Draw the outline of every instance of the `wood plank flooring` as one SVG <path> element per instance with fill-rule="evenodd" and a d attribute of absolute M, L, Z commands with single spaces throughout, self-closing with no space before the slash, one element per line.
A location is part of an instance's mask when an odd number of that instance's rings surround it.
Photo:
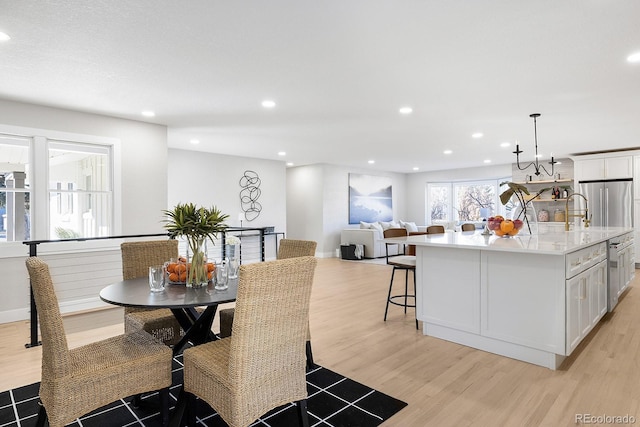
<path fill-rule="evenodd" d="M 388 322 L 382 321 L 390 271 L 389 266 L 320 258 L 316 273 L 311 305 L 311 328 L 314 356 L 317 363 L 409 403 L 407 407 L 386 422 L 384 426 L 576 426 L 576 415 L 635 417 L 635 423 L 640 425 L 640 293 L 637 279 L 612 314 L 608 314 L 559 370 L 555 371 L 425 336 L 416 330 L 412 310 L 405 316 L 400 307 L 391 306 Z M 40 380 L 40 348 L 24 349 L 24 343 L 28 341 L 28 321 L 0 325 L 0 391 Z M 121 308 L 65 317 L 70 347 L 123 332 Z"/>

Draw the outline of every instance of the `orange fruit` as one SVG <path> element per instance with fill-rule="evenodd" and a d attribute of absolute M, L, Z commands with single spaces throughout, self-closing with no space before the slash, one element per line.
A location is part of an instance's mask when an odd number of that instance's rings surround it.
<path fill-rule="evenodd" d="M 169 280 L 172 282 L 178 282 L 179 280 L 179 275 L 174 272 L 169 274 Z"/>
<path fill-rule="evenodd" d="M 215 270 L 215 264 L 211 263 L 207 263 L 206 266 L 208 272 L 211 272 Z"/>
<path fill-rule="evenodd" d="M 500 230 L 505 233 L 505 234 L 510 232 L 515 229 L 515 226 L 512 220 L 505 220 L 500 223 Z"/>
<path fill-rule="evenodd" d="M 213 272 L 211 271 L 210 270 L 207 274 L 207 279 L 210 280 L 211 280 L 213 276 Z"/>
<path fill-rule="evenodd" d="M 513 236 L 517 235 L 519 233 L 519 229 L 515 228 L 509 232 L 508 231 L 508 235 Z"/>
<path fill-rule="evenodd" d="M 176 264 L 174 271 L 179 274 L 180 274 L 186 271 L 186 267 L 185 264 L 179 263 L 180 264 Z"/>
<path fill-rule="evenodd" d="M 169 263 L 167 266 L 167 270 L 169 273 L 173 273 L 175 272 L 175 268 L 177 264 L 175 263 Z"/>
<path fill-rule="evenodd" d="M 504 236 L 506 233 L 500 229 L 496 229 L 495 231 L 494 229 L 494 233 L 498 236 Z"/>
<path fill-rule="evenodd" d="M 184 272 L 180 273 L 179 277 L 179 281 L 181 282 L 185 282 L 187 278 L 187 274 L 185 270 Z"/>

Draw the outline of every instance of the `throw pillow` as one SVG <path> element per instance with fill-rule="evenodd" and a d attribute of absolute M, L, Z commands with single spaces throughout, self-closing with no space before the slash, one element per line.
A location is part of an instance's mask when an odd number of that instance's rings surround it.
<path fill-rule="evenodd" d="M 406 222 L 405 221 L 404 226 L 408 233 L 409 232 L 417 232 L 418 230 L 418 229 L 417 225 L 413 222 Z"/>
<path fill-rule="evenodd" d="M 378 231 L 377 235 L 378 233 L 377 239 L 383 239 L 384 233 L 382 225 L 381 225 L 378 223 L 372 223 L 370 228 Z"/>
<path fill-rule="evenodd" d="M 393 221 L 387 222 L 381 221 L 378 223 L 382 226 L 383 230 L 386 230 L 390 228 L 398 228 L 399 226 L 399 224 L 397 222 Z"/>

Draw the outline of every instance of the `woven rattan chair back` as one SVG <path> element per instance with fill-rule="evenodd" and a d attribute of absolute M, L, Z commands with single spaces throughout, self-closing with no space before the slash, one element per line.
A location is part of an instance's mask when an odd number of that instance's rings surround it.
<path fill-rule="evenodd" d="M 465 223 L 461 225 L 461 231 L 475 231 L 476 229 L 475 224 L 469 223 Z"/>
<path fill-rule="evenodd" d="M 192 393 L 208 402 L 230 426 L 246 426 L 270 410 L 290 402 L 306 400 L 307 394 L 305 368 L 305 350 L 311 289 L 317 260 L 313 257 L 299 257 L 245 265 L 240 267 L 238 288 L 232 337 L 184 350 L 184 361 L 185 391 Z M 221 363 L 220 367 L 208 368 L 212 363 Z M 204 372 L 195 366 L 204 366 Z"/>
<path fill-rule="evenodd" d="M 288 239 L 280 239 L 279 248 L 277 255 L 277 259 L 285 259 L 306 256 L 315 256 L 316 246 L 317 248 L 317 242 L 313 241 Z"/>
<path fill-rule="evenodd" d="M 122 268 L 124 280 L 148 276 L 149 266 L 162 264 L 172 258 L 178 258 L 178 241 L 173 239 L 161 240 L 125 242 L 121 244 Z M 153 309 L 125 307 L 125 332 L 129 333 L 136 330 L 143 329 L 168 345 L 176 344 L 184 333 L 178 322 L 169 309 Z"/>
<path fill-rule="evenodd" d="M 47 264 L 39 258 L 29 257 L 26 261 L 40 322 L 41 335 L 43 344 L 42 349 L 42 378 L 51 378 L 57 375 L 68 375 L 71 371 L 69 351 L 57 297 Z"/>
<path fill-rule="evenodd" d="M 287 259 L 308 256 L 314 256 L 317 245 L 317 242 L 313 241 L 289 239 L 281 239 L 279 243 L 279 249 L 277 255 L 277 259 Z M 219 314 L 220 322 L 220 337 L 227 337 L 231 335 L 232 331 L 234 315 L 234 308 L 222 309 Z M 313 358 L 313 354 L 311 346 L 311 339 L 310 328 L 307 329 L 307 341 L 306 345 L 307 357 L 307 365 L 310 369 L 314 365 Z"/>
<path fill-rule="evenodd" d="M 170 349 L 157 341 L 145 331 L 136 331 L 130 334 L 116 336 L 69 349 L 54 287 L 47 264 L 38 257 L 30 257 L 26 261 L 40 322 L 42 341 L 42 376 L 39 392 L 41 405 L 35 425 L 44 426 L 47 418 L 51 427 L 62 427 L 82 415 L 122 398 L 149 391 L 160 390 L 161 410 L 163 425 L 167 425 L 169 412 L 168 389 L 172 380 L 171 373 L 172 353 Z"/>
<path fill-rule="evenodd" d="M 161 265 L 172 258 L 178 258 L 178 241 L 173 239 L 166 240 L 129 242 L 125 242 L 121 244 L 123 280 L 148 276 L 148 267 L 154 265 Z"/>

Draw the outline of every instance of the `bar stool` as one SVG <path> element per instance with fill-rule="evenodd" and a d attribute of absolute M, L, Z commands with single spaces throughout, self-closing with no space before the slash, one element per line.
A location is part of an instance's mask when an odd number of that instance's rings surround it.
<path fill-rule="evenodd" d="M 416 308 L 415 300 L 416 298 L 415 294 L 416 286 L 415 274 L 416 260 L 415 254 L 409 256 L 405 252 L 405 245 L 400 243 L 391 243 L 385 242 L 386 248 L 386 260 L 387 264 L 393 266 L 385 310 L 384 321 L 386 321 L 389 307 L 389 303 L 403 307 L 405 315 L 408 307 Z M 392 295 L 393 282 L 396 270 L 405 270 L 405 286 L 403 294 Z M 391 228 L 384 231 L 384 238 L 400 237 L 404 237 L 408 235 L 407 230 L 403 228 Z M 408 279 L 409 271 L 413 271 L 413 283 L 414 287 L 413 294 L 409 294 L 408 287 Z M 397 245 L 399 255 L 389 257 L 389 245 Z M 413 300 L 413 304 L 408 303 L 411 297 Z M 418 321 L 416 317 L 416 329 L 418 329 Z M 402 247 L 402 251 L 400 254 L 400 247 Z"/>

